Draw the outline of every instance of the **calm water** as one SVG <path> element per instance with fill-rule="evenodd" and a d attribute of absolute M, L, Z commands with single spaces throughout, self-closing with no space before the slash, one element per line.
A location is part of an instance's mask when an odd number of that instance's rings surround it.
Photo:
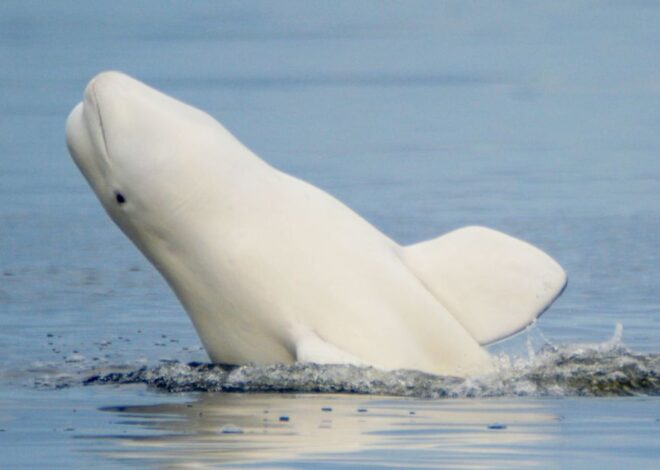
<path fill-rule="evenodd" d="M 466 468 L 523 466 L 651 467 L 660 456 L 660 402 L 658 397 L 660 311 L 660 10 L 654 2 L 493 2 L 465 5 L 461 2 L 222 2 L 36 2 L 4 0 L 0 5 L 0 353 L 0 467 L 166 466 L 341 467 L 417 466 Z M 374 371 L 302 368 L 225 371 L 184 364 L 208 361 L 184 312 L 153 269 L 111 223 L 69 157 L 64 144 L 64 121 L 90 77 L 105 69 L 120 69 L 211 113 L 265 160 L 334 194 L 403 245 L 425 239 L 467 224 L 485 224 L 530 241 L 554 256 L 569 271 L 569 288 L 532 331 L 494 349 L 504 355 L 503 375 L 488 380 L 460 382 L 411 374 L 376 376 Z M 362 395 L 308 393 L 316 390 L 366 393 Z M 616 323 L 622 324 L 622 337 L 614 336 Z"/>

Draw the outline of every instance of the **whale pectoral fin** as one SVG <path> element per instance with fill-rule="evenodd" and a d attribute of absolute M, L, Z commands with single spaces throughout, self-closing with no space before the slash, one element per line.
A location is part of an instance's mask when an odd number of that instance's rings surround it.
<path fill-rule="evenodd" d="M 368 365 L 351 354 L 325 341 L 313 332 L 309 331 L 299 337 L 295 345 L 296 357 L 296 362 L 307 362 L 321 364 L 337 364 Z"/>
<path fill-rule="evenodd" d="M 510 336 L 525 328 L 544 312 L 561 293 L 566 285 L 567 277 L 560 265 L 545 253 L 527 243 L 491 229 L 475 226 L 462 228 L 432 240 L 405 247 L 403 251 L 403 258 L 410 269 L 430 291 L 480 344 L 488 344 Z"/>

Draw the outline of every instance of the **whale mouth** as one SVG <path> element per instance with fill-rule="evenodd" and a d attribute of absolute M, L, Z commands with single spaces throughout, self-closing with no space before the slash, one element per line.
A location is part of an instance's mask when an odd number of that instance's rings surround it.
<path fill-rule="evenodd" d="M 101 141 L 99 146 L 103 149 L 103 155 L 109 164 L 110 155 L 104 122 L 100 104 L 96 89 L 98 77 L 94 77 L 87 86 L 84 92 L 83 109 L 86 117 L 92 120 L 93 125 L 98 128 L 98 132 L 95 132 L 97 138 Z"/>
<path fill-rule="evenodd" d="M 77 104 L 68 116 L 66 124 L 66 141 L 69 152 L 75 163 L 102 200 L 105 189 L 114 173 L 108 138 L 107 127 L 104 118 L 102 103 L 97 88 L 98 77 L 94 77 L 85 88 L 82 101 Z"/>
<path fill-rule="evenodd" d="M 92 78 L 84 89 L 82 101 L 71 113 L 67 123 L 67 140 L 75 147 L 79 140 L 83 140 L 82 135 L 86 133 L 98 154 L 110 165 L 112 155 L 110 149 L 111 145 L 112 129 L 113 120 L 121 125 L 126 116 L 122 115 L 129 102 L 130 83 L 127 82 L 128 78 L 117 72 L 104 72 Z"/>

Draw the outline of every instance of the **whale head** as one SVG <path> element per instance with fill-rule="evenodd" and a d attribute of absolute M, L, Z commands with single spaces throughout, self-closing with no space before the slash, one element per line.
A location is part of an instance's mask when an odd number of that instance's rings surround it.
<path fill-rule="evenodd" d="M 123 74 L 116 72 L 105 72 L 92 79 L 85 89 L 83 101 L 77 105 L 68 117 L 66 128 L 67 146 L 72 157 L 112 219 L 131 236 L 135 231 L 148 229 L 149 224 L 157 221 L 161 226 L 163 218 L 177 209 L 190 195 L 190 191 L 204 179 L 206 163 L 201 158 L 208 160 L 208 150 L 217 140 L 217 122 L 203 112 L 175 100 Z"/>
<path fill-rule="evenodd" d="M 164 277 L 182 303 L 196 327 L 211 356 L 238 363 L 245 359 L 239 348 L 223 322 L 216 319 L 218 310 L 226 311 L 228 307 L 218 307 L 219 271 L 224 262 L 222 237 L 242 213 L 241 206 L 258 207 L 262 201 L 257 197 L 278 175 L 229 133 L 220 123 L 204 112 L 185 104 L 119 72 L 104 72 L 93 78 L 85 88 L 83 99 L 71 112 L 66 122 L 66 141 L 70 154 L 110 217 Z M 277 357 L 288 358 L 284 351 Z M 227 352 L 223 355 L 217 352 L 219 348 Z"/>
<path fill-rule="evenodd" d="M 74 108 L 67 119 L 66 138 L 69 152 L 110 217 L 158 268 L 163 262 L 162 251 L 174 243 L 173 237 L 187 230 L 195 230 L 191 223 L 209 219 L 201 211 L 219 211 L 217 201 L 222 199 L 222 187 L 231 184 L 234 171 L 255 158 L 222 125 L 205 113 L 166 95 L 120 72 L 104 72 L 93 78 L 85 88 L 83 101 Z"/>

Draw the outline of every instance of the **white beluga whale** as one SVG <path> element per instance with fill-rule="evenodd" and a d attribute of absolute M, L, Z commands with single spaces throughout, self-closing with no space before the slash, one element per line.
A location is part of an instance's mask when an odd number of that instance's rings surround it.
<path fill-rule="evenodd" d="M 484 345 L 507 337 L 527 327 L 552 304 L 566 284 L 566 273 L 552 258 L 530 244 L 484 227 L 466 227 L 431 240 L 408 246 L 397 244 L 331 195 L 305 182 L 276 170 L 245 147 L 212 117 L 119 72 L 105 72 L 93 78 L 84 91 L 84 99 L 71 112 L 66 125 L 67 144 L 72 157 L 112 219 L 163 275 L 190 317 L 212 362 L 227 364 L 312 362 L 361 364 L 390 369 L 404 368 L 461 376 L 489 371 L 493 365 Z"/>

